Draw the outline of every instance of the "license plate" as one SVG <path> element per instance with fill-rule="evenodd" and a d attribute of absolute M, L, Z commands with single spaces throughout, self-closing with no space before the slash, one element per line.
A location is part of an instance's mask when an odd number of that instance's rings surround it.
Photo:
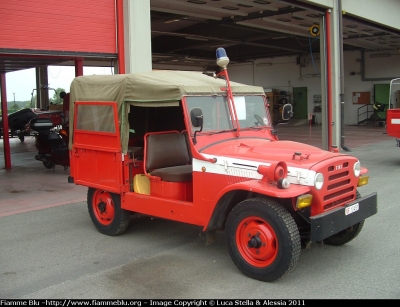
<path fill-rule="evenodd" d="M 354 204 L 350 206 L 345 208 L 345 215 L 348 215 L 355 212 L 359 210 L 359 203 L 355 203 L 357 204 Z"/>

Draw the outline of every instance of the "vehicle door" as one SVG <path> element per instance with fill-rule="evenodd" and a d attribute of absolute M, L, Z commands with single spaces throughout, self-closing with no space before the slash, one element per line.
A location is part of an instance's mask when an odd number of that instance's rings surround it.
<path fill-rule="evenodd" d="M 96 188 L 104 189 L 111 192 L 118 192 L 122 191 L 123 181 L 123 159 L 121 147 L 120 134 L 117 106 L 115 102 L 75 102 L 75 108 L 73 144 L 70 156 L 71 160 L 71 173 L 75 183 Z"/>

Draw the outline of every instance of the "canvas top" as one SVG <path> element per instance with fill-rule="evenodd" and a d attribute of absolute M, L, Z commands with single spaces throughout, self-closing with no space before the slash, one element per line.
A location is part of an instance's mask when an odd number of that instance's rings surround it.
<path fill-rule="evenodd" d="M 220 88 L 225 88 L 226 84 L 225 80 L 211 77 L 200 72 L 186 71 L 155 70 L 149 72 L 141 73 L 110 75 L 93 75 L 76 77 L 71 84 L 71 101 L 99 100 L 104 101 L 115 101 L 120 105 L 123 101 L 154 102 L 180 100 L 183 96 L 201 94 L 220 94 L 225 91 Z M 231 86 L 233 93 L 264 94 L 263 87 L 245 85 L 240 83 L 231 82 Z"/>
<path fill-rule="evenodd" d="M 72 134 L 74 115 L 74 103 L 77 101 L 108 101 L 117 102 L 118 116 L 121 123 L 128 117 L 128 108 L 125 104 L 130 104 L 148 106 L 159 106 L 178 105 L 179 101 L 185 96 L 202 95 L 226 95 L 226 80 L 205 75 L 201 72 L 185 71 L 161 70 L 156 70 L 147 72 L 128 74 L 106 75 L 91 75 L 77 77 L 72 81 L 70 91 L 70 108 L 69 112 L 70 130 L 70 135 L 72 138 Z M 263 88 L 258 86 L 251 86 L 235 82 L 230 82 L 232 91 L 234 95 L 247 95 L 252 94 L 261 95 L 265 94 Z M 129 134 L 128 127 L 120 127 L 122 139 Z"/>

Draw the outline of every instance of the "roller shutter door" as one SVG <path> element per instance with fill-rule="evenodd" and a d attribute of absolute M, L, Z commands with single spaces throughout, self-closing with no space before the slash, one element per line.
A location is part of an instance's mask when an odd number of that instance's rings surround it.
<path fill-rule="evenodd" d="M 90 52 L 99 53 L 116 53 L 116 11 L 115 0 L 70 0 L 66 1 L 46 0 L 14 0 L 10 1 L 0 1 L 0 12 L 2 21 L 0 25 L 0 49 L 14 49 L 56 51 Z"/>

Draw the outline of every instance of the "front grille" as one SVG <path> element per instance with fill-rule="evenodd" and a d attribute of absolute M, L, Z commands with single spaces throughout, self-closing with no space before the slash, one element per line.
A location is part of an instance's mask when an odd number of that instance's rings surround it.
<path fill-rule="evenodd" d="M 327 173 L 328 173 L 325 192 L 326 194 L 322 197 L 324 211 L 331 209 L 335 207 L 343 205 L 356 198 L 355 197 L 356 189 L 354 183 L 351 182 L 349 164 L 348 162 L 340 162 L 333 165 L 327 166 Z"/>
<path fill-rule="evenodd" d="M 349 173 L 347 170 L 346 172 L 342 172 L 337 174 L 331 175 L 328 177 L 329 182 L 330 181 L 332 181 L 340 178 L 347 177 L 348 177 Z"/>
<path fill-rule="evenodd" d="M 343 186 L 349 183 L 350 183 L 350 179 L 348 179 L 341 181 L 330 185 L 326 188 L 329 190 L 332 190 L 339 187 Z"/>

